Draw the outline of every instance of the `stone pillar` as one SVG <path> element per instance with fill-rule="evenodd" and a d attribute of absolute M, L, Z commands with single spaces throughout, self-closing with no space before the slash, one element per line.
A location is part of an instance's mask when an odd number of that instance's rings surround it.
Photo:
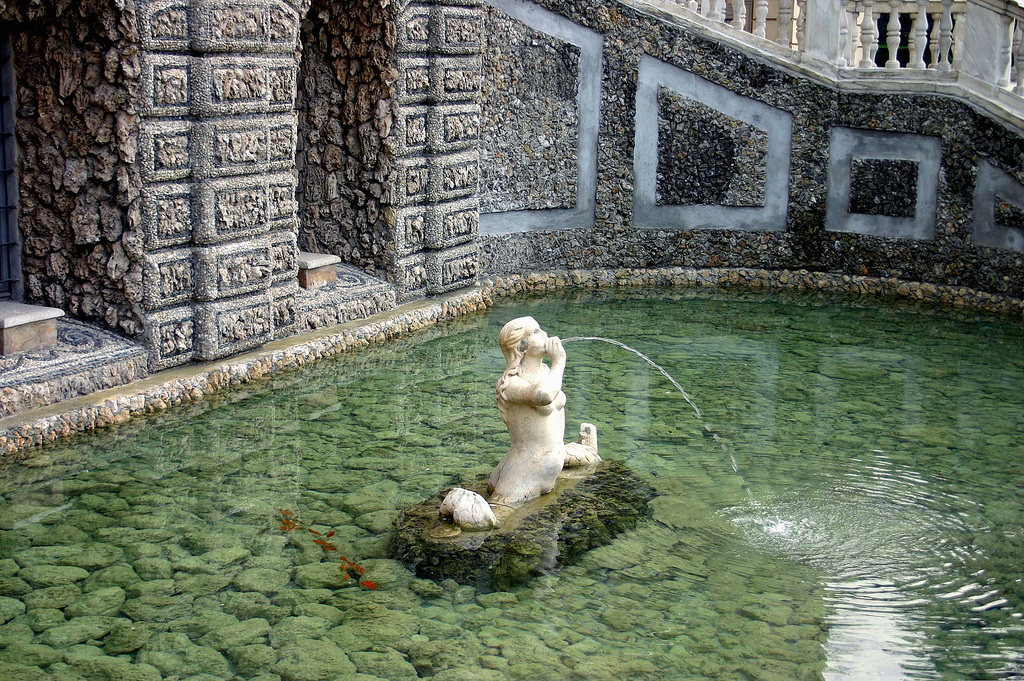
<path fill-rule="evenodd" d="M 397 139 L 399 175 L 396 196 L 396 284 L 403 300 L 425 294 L 438 294 L 473 284 L 478 272 L 477 240 L 479 225 L 478 183 L 479 179 L 480 82 L 482 39 L 482 12 L 478 4 L 469 1 L 458 5 L 411 3 L 399 14 L 398 29 Z"/>
<path fill-rule="evenodd" d="M 988 2 L 974 1 L 968 3 L 966 15 L 960 20 L 966 22 L 960 53 L 960 71 L 993 85 L 997 84 L 1001 77 L 1008 76 L 1009 64 L 1001 64 L 1001 53 L 1009 46 L 1012 36 L 1009 26 L 1004 22 L 1003 13 L 1006 3 L 994 0 Z"/>
<path fill-rule="evenodd" d="M 831 64 L 838 64 L 840 55 L 840 44 L 839 40 L 842 15 L 845 11 L 844 2 L 833 0 L 807 0 L 805 6 L 806 17 L 804 29 L 805 43 L 805 52 L 810 55 L 826 61 Z"/>
<path fill-rule="evenodd" d="M 296 57 L 299 13 L 282 0 L 153 0 L 141 6 L 142 17 L 144 117 L 140 141 L 144 175 L 143 206 L 146 233 L 144 278 L 145 338 L 153 357 L 151 369 L 159 369 L 196 359 L 207 360 L 228 356 L 293 331 L 296 290 L 296 223 L 294 191 Z"/>

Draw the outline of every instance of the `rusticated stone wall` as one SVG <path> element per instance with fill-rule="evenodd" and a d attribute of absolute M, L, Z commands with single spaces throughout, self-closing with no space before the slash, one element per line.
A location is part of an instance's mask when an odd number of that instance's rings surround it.
<path fill-rule="evenodd" d="M 298 134 L 296 165 L 300 178 L 297 193 L 299 212 L 299 247 L 306 251 L 337 254 L 343 261 L 371 271 L 383 278 L 390 270 L 394 238 L 395 146 L 393 138 L 394 90 L 398 74 L 394 66 L 396 39 L 396 4 L 385 0 L 314 0 L 301 25 L 302 56 L 297 93 Z"/>
<path fill-rule="evenodd" d="M 144 272 L 145 338 L 156 369 L 197 359 L 212 359 L 233 354 L 295 332 L 296 293 L 295 106 L 300 10 L 283 0 L 150 0 L 140 10 L 144 114 L 140 142 L 145 261 Z"/>
<path fill-rule="evenodd" d="M 398 155 L 398 179 L 396 195 L 395 256 L 395 282 L 402 297 L 441 293 L 466 286 L 476 281 L 478 270 L 477 236 L 479 232 L 479 169 L 481 54 L 483 46 L 483 12 L 475 0 L 453 0 L 449 3 L 409 3 L 399 15 L 397 41 L 396 148 Z"/>
<path fill-rule="evenodd" d="M 137 165 L 140 116 L 140 53 L 135 3 L 110 0 L 84 0 L 73 3 L 44 2 L 6 5 L 0 16 L 11 33 L 16 77 L 16 131 L 20 196 L 18 229 L 23 241 L 22 263 L 25 301 L 62 308 L 75 317 L 103 324 L 133 337 L 143 331 L 143 241 L 140 216 L 140 175 Z"/>

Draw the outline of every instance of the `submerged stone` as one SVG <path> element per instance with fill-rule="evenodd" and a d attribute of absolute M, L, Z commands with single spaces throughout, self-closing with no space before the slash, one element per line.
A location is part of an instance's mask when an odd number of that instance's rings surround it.
<path fill-rule="evenodd" d="M 552 492 L 524 504 L 497 529 L 485 532 L 467 532 L 438 518 L 438 509 L 447 489 L 433 498 L 403 511 L 398 520 L 393 550 L 394 556 L 412 568 L 419 577 L 440 580 L 450 578 L 462 584 L 474 585 L 482 591 L 503 590 L 560 566 L 572 564 L 590 549 L 608 544 L 620 532 L 635 527 L 640 519 L 649 514 L 648 505 L 656 492 L 621 462 L 605 461 L 586 477 L 561 477 Z M 481 493 L 485 491 L 486 481 L 482 480 L 466 488 Z"/>

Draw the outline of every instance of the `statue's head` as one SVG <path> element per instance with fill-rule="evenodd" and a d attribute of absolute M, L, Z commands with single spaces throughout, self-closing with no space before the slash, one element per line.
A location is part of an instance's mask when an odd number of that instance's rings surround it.
<path fill-rule="evenodd" d="M 518 367 L 527 349 L 527 338 L 538 326 L 536 320 L 530 316 L 525 316 L 506 322 L 499 335 L 499 344 L 507 363 L 507 369 Z"/>

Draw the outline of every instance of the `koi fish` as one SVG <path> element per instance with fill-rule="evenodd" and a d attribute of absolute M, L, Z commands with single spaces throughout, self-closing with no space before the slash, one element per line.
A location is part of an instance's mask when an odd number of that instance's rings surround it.
<path fill-rule="evenodd" d="M 373 582 L 369 580 L 363 580 L 365 581 L 360 581 L 360 585 L 370 590 L 376 590 L 380 587 Z"/>

